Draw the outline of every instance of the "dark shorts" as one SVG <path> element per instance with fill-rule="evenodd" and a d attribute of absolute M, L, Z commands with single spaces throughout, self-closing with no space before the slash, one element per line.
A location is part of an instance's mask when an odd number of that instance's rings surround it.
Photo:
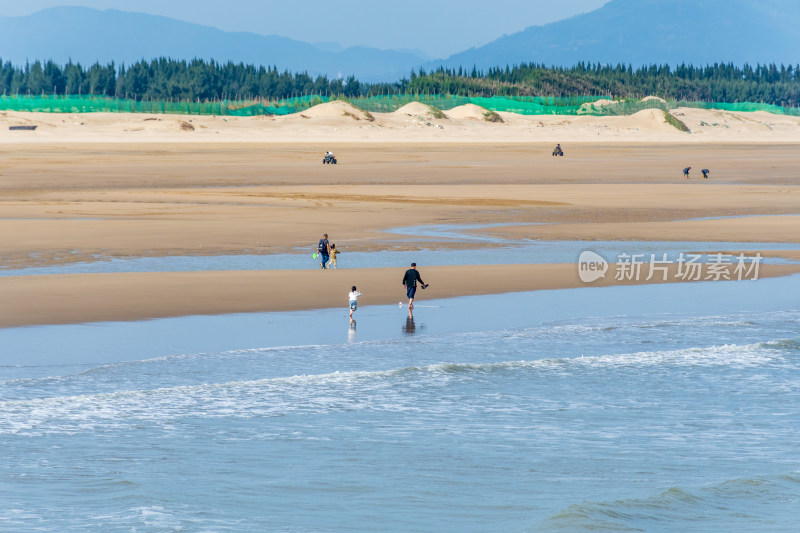
<path fill-rule="evenodd" d="M 407 289 L 407 295 L 409 299 L 410 299 L 414 298 L 416 291 L 416 286 L 408 286 Z"/>

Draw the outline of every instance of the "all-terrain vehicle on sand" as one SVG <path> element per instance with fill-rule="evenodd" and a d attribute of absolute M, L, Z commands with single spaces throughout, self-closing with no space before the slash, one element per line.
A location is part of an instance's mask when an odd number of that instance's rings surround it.
<path fill-rule="evenodd" d="M 563 150 L 561 147 L 559 143 L 555 148 L 552 153 L 552 156 L 562 156 L 563 158 L 564 154 Z"/>
<path fill-rule="evenodd" d="M 329 153 L 324 156 L 323 160 L 323 164 L 337 164 L 337 160 L 333 154 Z"/>

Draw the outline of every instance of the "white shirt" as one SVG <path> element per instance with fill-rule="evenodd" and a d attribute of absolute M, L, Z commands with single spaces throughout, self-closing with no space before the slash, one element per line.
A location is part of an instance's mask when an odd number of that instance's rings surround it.
<path fill-rule="evenodd" d="M 349 293 L 349 301 L 352 302 L 357 302 L 358 296 L 359 296 L 363 293 L 357 291 L 353 291 Z"/>

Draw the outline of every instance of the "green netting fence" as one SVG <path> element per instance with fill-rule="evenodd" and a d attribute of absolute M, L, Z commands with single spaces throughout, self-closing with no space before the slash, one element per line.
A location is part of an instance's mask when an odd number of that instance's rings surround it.
<path fill-rule="evenodd" d="M 655 98 L 643 100 L 614 100 L 609 97 L 587 96 L 545 97 L 477 97 L 442 95 L 420 95 L 404 94 L 349 98 L 338 98 L 322 95 L 308 95 L 271 101 L 261 100 L 231 101 L 227 100 L 204 102 L 153 100 L 139 100 L 84 96 L 0 96 L 0 110 L 61 113 L 133 113 L 236 116 L 283 115 L 298 113 L 316 105 L 336 99 L 342 99 L 365 111 L 381 113 L 393 112 L 412 102 L 419 102 L 446 111 L 465 104 L 474 104 L 491 111 L 516 113 L 526 115 L 579 115 L 602 116 L 629 115 L 647 109 L 661 109 L 667 111 L 681 107 L 748 112 L 763 111 L 775 114 L 800 116 L 800 108 L 757 103 L 733 103 L 682 101 L 667 101 Z"/>
<path fill-rule="evenodd" d="M 581 105 L 587 104 L 606 97 L 586 96 L 554 97 L 477 97 L 442 95 L 390 95 L 347 99 L 355 106 L 366 111 L 375 112 L 392 112 L 412 102 L 419 102 L 446 111 L 465 104 L 474 104 L 493 111 L 504 111 L 530 115 L 545 114 L 574 114 Z"/>
<path fill-rule="evenodd" d="M 761 111 L 781 115 L 800 116 L 800 108 L 794 107 L 785 107 L 769 104 L 745 102 L 737 103 L 711 102 L 676 100 L 668 101 L 656 99 L 642 101 L 634 100 L 611 101 L 587 104 L 580 107 L 575 114 L 582 115 L 604 116 L 631 115 L 637 112 L 648 109 L 661 109 L 667 111 L 679 108 L 689 108 L 738 112 L 754 112 Z"/>
<path fill-rule="evenodd" d="M 306 97 L 277 101 L 235 101 L 221 100 L 209 102 L 122 99 L 102 97 L 72 96 L 1 96 L 0 101 L 0 110 L 11 111 L 66 113 L 137 113 L 160 114 L 243 116 L 270 115 L 285 115 L 298 112 L 323 101 L 318 97 Z"/>

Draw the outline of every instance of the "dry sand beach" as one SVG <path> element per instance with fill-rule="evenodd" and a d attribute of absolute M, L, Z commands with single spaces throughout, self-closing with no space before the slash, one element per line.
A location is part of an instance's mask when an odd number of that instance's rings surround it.
<path fill-rule="evenodd" d="M 751 113 L 681 108 L 671 110 L 670 114 L 691 130 L 690 135 L 669 124 L 660 109 L 647 109 L 630 116 L 525 116 L 512 113 L 499 112 L 502 123 L 486 121 L 486 109 L 470 104 L 447 110 L 441 117 L 424 104 L 413 102 L 391 113 L 366 113 L 345 102 L 337 101 L 316 106 L 298 114 L 274 117 L 224 117 L 107 113 L 59 114 L 0 112 L 0 143 L 86 143 L 105 142 L 142 143 L 207 142 L 211 143 L 274 142 L 332 143 L 337 142 L 417 143 L 554 142 L 561 140 L 565 142 L 688 143 L 800 143 L 800 117 L 776 115 L 764 112 Z M 35 132 L 8 131 L 8 126 L 28 126 L 37 125 Z"/>
<path fill-rule="evenodd" d="M 391 114 L 365 114 L 341 102 L 316 107 L 296 116 L 243 118 L 118 115 L 58 115 L 3 113 L 0 119 L 0 262 L 4 270 L 121 258 L 245 254 L 308 253 L 310 269 L 255 272 L 163 272 L 0 277 L 0 327 L 27 325 L 340 306 L 349 287 L 357 283 L 365 293 L 362 305 L 396 302 L 402 296 L 399 282 L 405 263 L 394 269 L 367 269 L 320 272 L 309 256 L 323 231 L 349 251 L 409 250 L 488 245 L 426 241 L 414 236 L 387 236 L 386 229 L 439 224 L 501 224 L 481 231 L 495 236 L 498 246 L 529 240 L 611 240 L 799 243 L 800 235 L 799 158 L 800 118 L 677 109 L 693 133 L 680 133 L 652 109 L 630 117 L 526 117 L 503 114 L 504 123 L 486 123 L 479 110 L 466 106 L 449 111 L 447 119 L 433 119 L 417 104 Z M 574 263 L 556 265 L 420 266 L 431 285 L 425 298 L 582 286 Z M 791 265 L 767 265 L 761 275 L 781 275 L 800 271 Z M 329 148 L 337 154 L 339 165 L 323 167 L 320 157 Z M 36 132 L 9 131 L 7 125 L 38 124 Z M 553 159 L 549 152 L 557 141 L 565 147 L 566 157 Z M 693 166 L 692 180 L 682 180 L 681 169 Z M 701 180 L 699 169 L 711 168 L 711 180 Z M 759 251 L 740 243 L 736 249 Z"/>

